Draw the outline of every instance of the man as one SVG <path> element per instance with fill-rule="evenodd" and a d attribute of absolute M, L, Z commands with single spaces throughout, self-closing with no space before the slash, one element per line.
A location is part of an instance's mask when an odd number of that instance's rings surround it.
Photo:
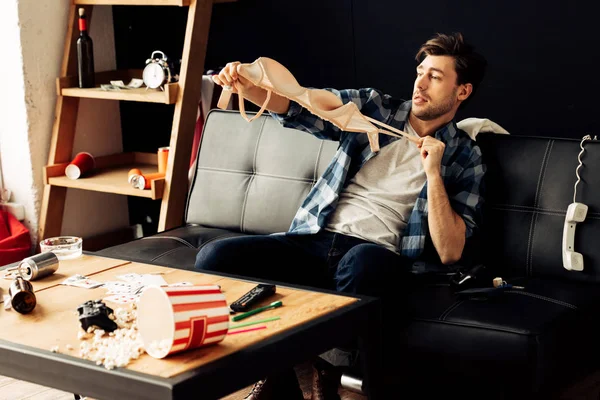
<path fill-rule="evenodd" d="M 372 153 L 366 134 L 342 131 L 286 98 L 273 94 L 267 106 L 272 116 L 287 127 L 301 129 L 321 138 L 340 141 L 339 149 L 326 171 L 307 196 L 286 233 L 234 238 L 213 242 L 202 248 L 197 257 L 196 267 L 203 270 L 222 271 L 248 276 L 335 289 L 340 292 L 382 297 L 384 310 L 389 304 L 388 295 L 399 293 L 408 282 L 412 263 L 418 259 L 450 265 L 462 259 L 466 241 L 475 236 L 480 228 L 482 197 L 482 180 L 485 170 L 479 149 L 466 133 L 458 129 L 454 120 L 457 110 L 472 98 L 485 73 L 486 61 L 458 34 L 446 35 L 438 34 L 422 45 L 416 56 L 417 66 L 412 101 L 399 101 L 372 88 L 356 90 L 329 90 L 339 96 L 345 104 L 353 100 L 364 115 L 381 121 L 418 138 L 417 146 L 407 139 L 379 134 L 380 152 Z M 292 370 L 259 382 L 246 399 L 303 399 Z M 229 64 L 213 79 L 217 84 L 242 89 L 246 98 L 258 105 L 263 105 L 267 92 L 237 74 L 238 61 Z M 326 373 L 320 368 L 315 370 L 314 399 L 337 399 L 337 384 L 324 387 Z"/>

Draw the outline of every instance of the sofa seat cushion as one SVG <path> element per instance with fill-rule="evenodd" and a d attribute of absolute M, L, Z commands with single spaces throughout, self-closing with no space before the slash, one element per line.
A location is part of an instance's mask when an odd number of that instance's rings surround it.
<path fill-rule="evenodd" d="M 520 390 L 526 389 L 534 392 L 543 385 L 552 386 L 552 379 L 560 373 L 560 381 L 564 383 L 566 376 L 584 368 L 585 360 L 591 361 L 597 353 L 598 332 L 599 328 L 597 310 L 600 305 L 600 292 L 595 285 L 591 285 L 540 278 L 511 279 L 511 284 L 522 286 L 526 289 L 511 289 L 499 296 L 484 300 L 460 299 L 448 285 L 435 285 L 419 287 L 412 295 L 410 304 L 414 319 L 407 329 L 407 342 L 409 353 L 420 354 L 416 357 L 431 373 L 433 368 L 447 369 L 470 368 L 469 374 L 493 377 L 504 385 L 514 384 Z"/>
<path fill-rule="evenodd" d="M 148 262 L 186 270 L 194 270 L 195 257 L 200 248 L 207 243 L 224 238 L 244 235 L 244 234 L 223 229 L 206 227 L 197 225 L 191 225 L 162 232 L 152 236 L 142 238 L 123 244 L 111 247 L 98 251 L 96 255 L 123 259 L 140 262 Z"/>

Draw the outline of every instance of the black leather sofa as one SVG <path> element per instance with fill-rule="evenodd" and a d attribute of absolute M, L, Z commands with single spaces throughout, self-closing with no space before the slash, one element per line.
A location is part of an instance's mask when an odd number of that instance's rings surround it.
<path fill-rule="evenodd" d="M 481 133 L 476 137 L 488 169 L 486 175 L 485 234 L 477 245 L 489 276 L 475 280 L 479 286 L 492 287 L 491 277 L 497 276 L 523 289 L 510 289 L 495 297 L 474 299 L 457 295 L 457 289 L 444 275 L 421 281 L 409 295 L 410 323 L 384 344 L 387 354 L 393 354 L 394 362 L 386 371 L 392 399 L 413 388 L 417 398 L 429 398 L 439 394 L 478 398 L 561 398 L 569 386 L 598 369 L 600 290 L 600 173 L 600 144 L 596 141 L 585 141 L 576 200 L 589 206 L 586 220 L 577 225 L 574 249 L 584 255 L 584 271 L 568 271 L 563 267 L 561 248 L 566 209 L 573 199 L 581 140 Z M 212 110 L 207 119 L 198 156 L 198 165 L 190 187 L 184 226 L 100 251 L 99 255 L 159 263 L 176 268 L 192 270 L 198 249 L 210 241 L 232 236 L 285 231 L 301 201 L 326 167 L 337 145 L 281 126 L 269 116 L 262 116 L 248 125 L 235 111 Z"/>

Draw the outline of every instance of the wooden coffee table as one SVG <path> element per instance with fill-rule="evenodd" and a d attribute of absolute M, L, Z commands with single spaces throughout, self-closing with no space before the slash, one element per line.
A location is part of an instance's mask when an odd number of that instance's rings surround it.
<path fill-rule="evenodd" d="M 51 276 L 33 283 L 38 304 L 32 313 L 25 315 L 0 307 L 0 374 L 99 399 L 217 399 L 243 388 L 273 372 L 302 363 L 337 346 L 344 346 L 358 338 L 364 380 L 370 400 L 382 397 L 379 381 L 381 375 L 380 328 L 379 302 L 373 298 L 348 296 L 296 286 L 277 284 L 277 294 L 264 303 L 282 299 L 284 306 L 251 317 L 244 321 L 279 316 L 279 320 L 266 323 L 267 329 L 228 336 L 220 343 L 174 355 L 163 359 L 155 359 L 146 354 L 123 368 L 108 369 L 80 357 L 78 333 L 81 329 L 76 310 L 77 306 L 88 300 L 106 298 L 106 288 L 84 289 L 59 284 L 69 276 L 79 273 L 100 281 L 118 280 L 115 276 L 128 273 L 160 273 L 168 283 L 187 281 L 197 284 L 219 284 L 230 304 L 258 283 L 240 277 L 194 272 L 85 254 L 79 258 L 60 262 L 59 270 Z M 6 295 L 10 281 L 0 278 L 0 285 Z M 125 307 L 106 302 L 112 308 Z M 56 353 L 50 351 L 55 345 L 60 350 Z"/>

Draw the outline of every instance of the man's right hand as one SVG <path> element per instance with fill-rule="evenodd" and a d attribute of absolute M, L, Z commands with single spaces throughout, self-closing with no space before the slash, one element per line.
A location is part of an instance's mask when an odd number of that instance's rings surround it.
<path fill-rule="evenodd" d="M 238 67 L 242 64 L 238 61 L 227 63 L 218 75 L 213 75 L 212 78 L 215 83 L 223 87 L 229 86 L 233 93 L 238 93 L 240 89 L 243 93 L 243 97 L 260 107 L 263 105 L 267 97 L 267 90 L 255 85 L 249 80 L 245 78 L 238 73 Z M 272 93 L 271 97 L 266 109 L 279 114 L 283 114 L 287 112 L 291 103 L 288 98 Z"/>
<path fill-rule="evenodd" d="M 222 69 L 218 75 L 213 75 L 212 78 L 215 83 L 221 86 L 229 86 L 234 93 L 238 93 L 237 87 L 240 86 L 242 91 L 247 92 L 256 87 L 253 83 L 247 79 L 239 75 L 237 68 L 241 63 L 237 61 L 225 64 L 227 65 Z"/>

